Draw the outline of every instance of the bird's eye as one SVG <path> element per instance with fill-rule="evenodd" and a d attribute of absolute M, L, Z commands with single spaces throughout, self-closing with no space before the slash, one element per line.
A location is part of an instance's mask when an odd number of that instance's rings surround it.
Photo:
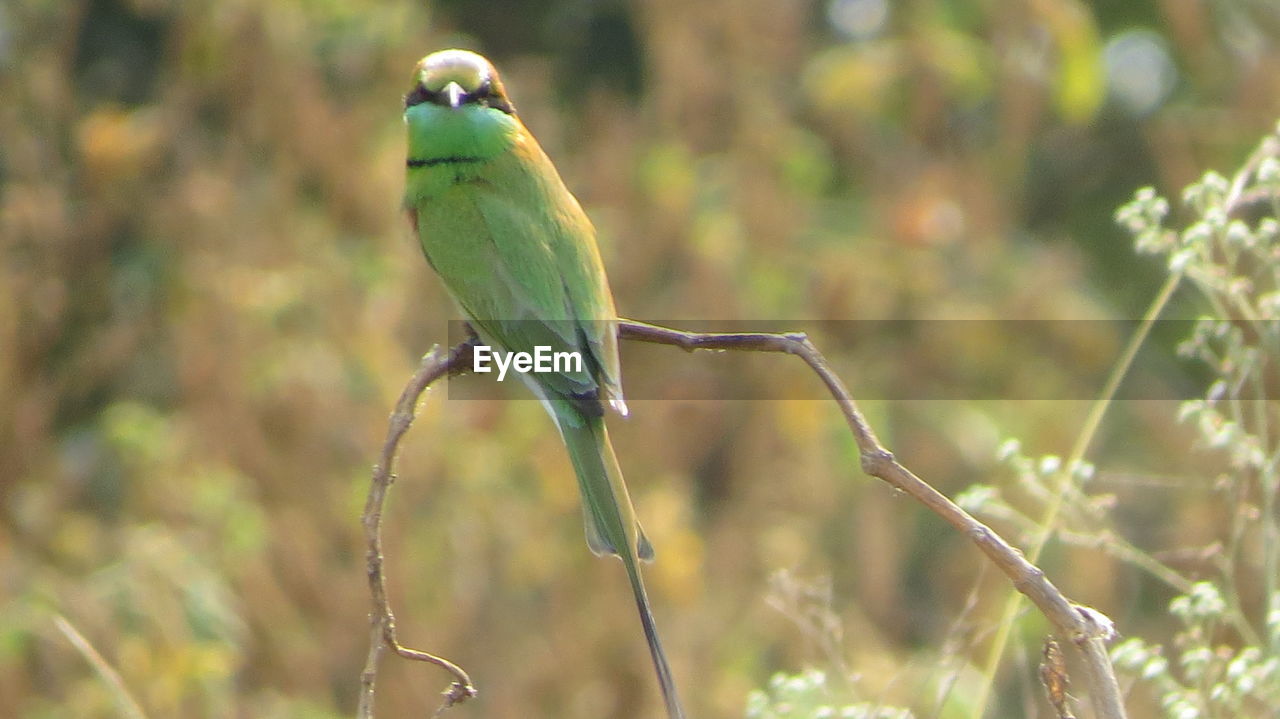
<path fill-rule="evenodd" d="M 515 115 L 515 110 L 509 101 L 503 98 L 496 96 L 485 98 L 484 103 L 488 106 L 509 115 Z"/>
<path fill-rule="evenodd" d="M 490 80 L 485 80 L 478 89 L 470 94 L 470 98 L 485 106 L 493 108 L 510 115 L 514 115 L 514 110 L 510 102 L 503 96 L 499 93 L 495 93 L 493 85 Z"/>
<path fill-rule="evenodd" d="M 419 84 L 415 89 L 405 96 L 404 101 L 406 109 L 430 100 L 433 94 L 423 85 Z"/>

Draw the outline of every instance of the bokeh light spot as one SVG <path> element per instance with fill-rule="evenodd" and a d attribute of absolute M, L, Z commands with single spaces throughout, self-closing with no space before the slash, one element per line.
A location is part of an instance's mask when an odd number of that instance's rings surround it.
<path fill-rule="evenodd" d="M 1176 69 L 1162 39 L 1155 33 L 1148 30 L 1132 30 L 1117 35 L 1108 42 L 1104 50 L 1104 61 L 1106 68 L 1109 93 L 1128 113 L 1140 116 L 1148 114 L 1157 108 L 1165 101 L 1172 90 L 1177 78 Z"/>
<path fill-rule="evenodd" d="M 831 0 L 828 5 L 828 18 L 834 29 L 851 39 L 860 40 L 872 38 L 881 33 L 886 25 L 889 13 L 888 3 L 884 0 Z"/>

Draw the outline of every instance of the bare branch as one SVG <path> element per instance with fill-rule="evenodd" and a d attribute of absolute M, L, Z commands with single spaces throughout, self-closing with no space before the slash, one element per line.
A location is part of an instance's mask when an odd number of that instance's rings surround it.
<path fill-rule="evenodd" d="M 445 376 L 462 372 L 476 340 L 474 336 L 445 353 L 437 346 L 423 357 L 417 370 L 401 394 L 390 420 L 387 435 L 373 473 L 362 521 L 367 543 L 367 575 L 373 606 L 371 617 L 371 644 L 361 680 L 361 689 L 357 712 L 358 719 L 372 719 L 378 659 L 384 646 L 403 658 L 435 664 L 451 674 L 455 679 L 444 693 L 444 700 L 436 715 L 476 694 L 476 690 L 466 672 L 447 659 L 405 647 L 397 641 L 394 618 L 386 594 L 381 537 L 382 510 L 387 492 L 396 477 L 391 470 L 400 441 L 415 417 L 418 399 L 430 384 Z"/>
<path fill-rule="evenodd" d="M 1090 676 L 1091 696 L 1096 714 L 1104 719 L 1122 719 L 1125 715 L 1117 681 L 1105 649 L 1105 642 L 1113 631 L 1103 616 L 1096 611 L 1071 603 L 1047 578 L 1044 573 L 996 533 L 897 462 L 892 453 L 884 448 L 860 412 L 844 384 L 830 368 L 824 357 L 804 333 L 691 333 L 623 319 L 620 324 L 620 338 L 676 346 L 691 352 L 698 349 L 736 350 L 785 353 L 798 356 L 817 374 L 839 406 L 859 448 L 863 471 L 910 495 L 970 539 L 1009 578 L 1016 589 L 1029 598 L 1062 635 L 1072 640 L 1085 655 Z"/>
<path fill-rule="evenodd" d="M 1016 589 L 1027 596 L 1064 637 L 1069 638 L 1085 656 L 1095 714 L 1101 719 L 1124 719 L 1125 714 L 1117 682 L 1104 643 L 1114 634 L 1109 621 L 1097 611 L 1070 602 L 1039 569 L 997 534 L 897 462 L 892 453 L 884 447 L 861 414 L 846 387 L 804 333 L 693 333 L 627 320 L 619 320 L 620 339 L 676 346 L 690 352 L 701 349 L 784 353 L 800 357 L 822 381 L 841 410 L 859 448 L 863 471 L 910 495 L 970 539 L 1009 578 Z M 418 398 L 431 383 L 447 375 L 463 372 L 476 340 L 474 336 L 445 354 L 437 347 L 426 355 L 397 403 L 373 478 L 363 520 L 368 546 L 368 575 L 373 604 L 371 648 L 362 678 L 358 719 L 372 719 L 377 660 L 384 645 L 402 657 L 437 664 L 455 677 L 437 714 L 476 694 L 467 673 L 446 659 L 401 646 L 396 639 L 394 621 L 385 593 L 380 532 L 382 505 L 394 476 L 390 471 L 400 439 L 413 421 Z"/>

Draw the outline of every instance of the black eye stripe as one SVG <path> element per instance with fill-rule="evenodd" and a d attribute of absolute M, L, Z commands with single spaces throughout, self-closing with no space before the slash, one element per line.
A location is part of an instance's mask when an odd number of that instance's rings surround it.
<path fill-rule="evenodd" d="M 415 89 L 405 96 L 404 101 L 406 109 L 415 105 L 432 100 L 431 95 L 423 85 L 418 85 Z"/>
<path fill-rule="evenodd" d="M 515 115 L 514 108 L 506 98 L 493 94 L 493 87 L 491 81 L 487 80 L 473 92 L 465 94 L 462 100 L 463 104 L 474 102 L 484 106 L 493 108 L 510 115 Z M 404 97 L 405 109 L 426 102 L 443 105 L 447 102 L 443 92 L 429 90 L 423 85 L 419 85 Z"/>

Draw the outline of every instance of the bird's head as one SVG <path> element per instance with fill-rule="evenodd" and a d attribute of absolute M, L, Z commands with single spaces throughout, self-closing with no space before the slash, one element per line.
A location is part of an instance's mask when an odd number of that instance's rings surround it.
<path fill-rule="evenodd" d="M 458 49 L 438 51 L 426 57 L 417 64 L 414 71 L 414 87 L 405 97 L 406 109 L 422 103 L 429 103 L 454 110 L 471 105 L 494 109 L 511 116 L 515 112 L 496 71 L 488 60 L 476 53 Z"/>

